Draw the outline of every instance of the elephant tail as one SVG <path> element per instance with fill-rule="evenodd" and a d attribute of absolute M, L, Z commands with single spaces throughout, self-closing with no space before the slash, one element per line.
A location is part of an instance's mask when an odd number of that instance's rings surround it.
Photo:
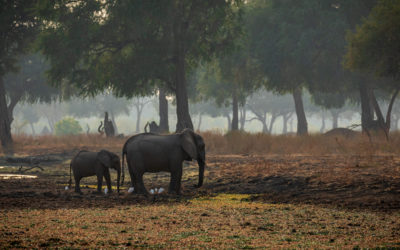
<path fill-rule="evenodd" d="M 144 128 L 146 134 L 147 132 L 148 134 L 147 127 L 149 126 L 149 122 L 147 122 Z"/>

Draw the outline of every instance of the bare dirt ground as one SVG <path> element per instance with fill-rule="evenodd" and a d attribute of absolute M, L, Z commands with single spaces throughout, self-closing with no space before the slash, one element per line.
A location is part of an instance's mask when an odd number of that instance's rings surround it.
<path fill-rule="evenodd" d="M 340 207 L 390 211 L 400 210 L 400 158 L 392 156 L 377 156 L 365 158 L 358 156 L 345 156 L 341 155 L 315 156 L 294 155 L 288 156 L 224 155 L 213 155 L 208 157 L 208 164 L 205 176 L 205 184 L 199 191 L 193 187 L 197 182 L 197 167 L 194 162 L 186 164 L 182 181 L 183 189 L 183 197 L 188 198 L 199 195 L 222 193 L 243 194 L 252 194 L 251 199 L 255 201 L 278 203 L 295 203 L 329 205 Z M 83 186 L 88 185 L 93 188 L 88 188 L 84 196 L 75 195 L 72 191 L 64 191 L 69 179 L 69 166 L 67 160 L 64 164 L 43 166 L 43 171 L 37 168 L 22 173 L 38 176 L 34 179 L 20 179 L 16 178 L 6 179 L 0 177 L 0 208 L 21 207 L 49 208 L 60 206 L 74 206 L 70 199 L 86 200 L 90 205 L 92 197 L 97 205 L 100 200 L 109 201 L 109 197 L 92 193 L 97 182 L 92 177 L 83 182 Z M 148 188 L 161 187 L 167 190 L 169 179 L 169 173 L 146 174 L 146 184 Z M 133 195 L 127 195 L 126 189 L 129 185 L 129 176 L 126 169 L 126 184 L 119 198 L 115 194 L 109 195 L 122 204 L 138 201 Z M 0 173 L 19 173 L 15 165 L 12 169 L 0 169 Z M 60 159 L 69 158 L 69 153 Z M 115 184 L 115 175 L 113 179 Z"/>
<path fill-rule="evenodd" d="M 88 178 L 82 182 L 84 195 L 77 195 L 71 190 L 64 189 L 69 179 L 69 160 L 74 152 L 66 152 L 50 156 L 57 160 L 26 171 L 21 174 L 38 176 L 35 178 L 10 178 L 0 177 L 0 210 L 7 211 L 0 219 L 0 247 L 119 247 L 172 248 L 181 246 L 186 247 L 232 247 L 236 248 L 267 247 L 348 247 L 400 246 L 400 157 L 392 155 L 378 155 L 370 156 L 333 154 L 324 156 L 288 155 L 208 155 L 205 182 L 202 188 L 196 189 L 198 169 L 194 162 L 185 163 L 184 175 L 182 179 L 183 195 L 178 197 L 164 194 L 146 197 L 139 195 L 128 194 L 129 176 L 126 169 L 126 184 L 117 196 L 115 189 L 115 172 L 112 176 L 115 191 L 110 195 L 94 194 L 96 182 L 94 178 Z M 50 233 L 45 237 L 31 233 L 40 229 L 34 219 L 29 219 L 32 211 L 45 211 L 46 215 L 69 210 L 74 211 L 74 220 L 79 220 L 79 214 L 108 210 L 125 226 L 125 219 L 119 217 L 122 212 L 131 208 L 140 216 L 148 217 L 150 222 L 156 220 L 166 228 L 180 228 L 175 233 L 169 232 L 154 238 L 150 230 L 159 230 L 148 226 L 146 230 L 139 226 L 130 229 L 135 236 L 128 237 L 110 242 L 97 239 L 80 240 L 79 236 L 97 219 L 92 219 L 74 231 L 67 224 L 65 229 L 75 237 L 73 241 Z M 168 189 L 169 173 L 145 175 L 145 183 L 148 188 L 161 187 Z M 15 163 L 11 166 L 0 168 L 0 174 L 19 174 L 29 167 L 20 168 L 20 164 Z M 185 221 L 188 231 L 173 223 L 170 218 L 171 213 L 178 217 L 174 221 L 179 224 L 179 217 L 186 218 L 190 212 L 195 214 Z M 208 222 L 210 226 L 201 231 L 194 230 L 202 224 L 201 218 L 207 219 L 216 216 L 215 223 Z M 260 223 L 260 217 L 277 213 L 275 218 L 268 218 L 269 222 L 280 218 L 280 221 Z M 323 218 L 333 216 L 332 229 L 327 228 Z M 284 227 L 273 227 L 294 219 L 293 223 Z M 161 219 L 157 208 L 162 207 L 166 219 Z M 127 233 L 127 229 L 119 228 L 114 233 Z M 319 221 L 314 226 L 310 224 L 316 217 Z M 49 225 L 50 230 L 58 230 L 56 225 Z M 318 214 L 311 219 L 304 214 Z M 53 223 L 58 217 L 54 215 L 49 220 Z M 228 219 L 217 224 L 221 216 Z M 229 198 L 217 198 L 225 193 Z M 225 227 L 226 220 L 231 227 Z M 200 217 L 200 221 L 192 221 Z M 258 236 L 251 236 L 256 232 Z M 99 229 L 93 229 L 92 233 Z"/>

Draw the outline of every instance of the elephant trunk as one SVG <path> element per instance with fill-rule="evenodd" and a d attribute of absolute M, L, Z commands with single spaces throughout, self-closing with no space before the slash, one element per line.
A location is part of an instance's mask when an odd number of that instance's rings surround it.
<path fill-rule="evenodd" d="M 199 174 L 198 185 L 196 187 L 198 188 L 202 186 L 203 185 L 204 173 L 205 165 L 206 165 L 204 161 L 200 160 L 198 161 L 199 169 Z"/>

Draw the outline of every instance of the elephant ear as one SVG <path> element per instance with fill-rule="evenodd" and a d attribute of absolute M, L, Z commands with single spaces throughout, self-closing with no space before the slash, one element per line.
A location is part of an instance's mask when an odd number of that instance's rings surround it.
<path fill-rule="evenodd" d="M 109 152 L 105 150 L 101 150 L 98 154 L 97 156 L 99 160 L 103 165 L 107 167 L 111 167 L 111 158 Z"/>
<path fill-rule="evenodd" d="M 196 144 L 193 137 L 192 133 L 194 132 L 190 131 L 192 130 L 186 129 L 181 133 L 181 141 L 183 150 L 193 159 L 197 159 L 197 153 L 198 155 Z"/>

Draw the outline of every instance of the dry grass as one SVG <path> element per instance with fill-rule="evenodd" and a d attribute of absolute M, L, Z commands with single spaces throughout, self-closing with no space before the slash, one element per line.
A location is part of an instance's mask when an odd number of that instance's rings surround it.
<path fill-rule="evenodd" d="M 213 154 L 304 154 L 313 155 L 336 154 L 357 154 L 362 155 L 385 154 L 395 154 L 400 153 L 400 132 L 392 133 L 389 142 L 383 137 L 373 137 L 371 141 L 367 136 L 360 135 L 354 138 L 336 137 L 329 137 L 319 134 L 313 134 L 305 136 L 283 135 L 271 135 L 259 133 L 255 134 L 243 132 L 232 132 L 227 134 L 217 131 L 207 131 L 201 133 L 206 143 L 207 152 Z M 120 152 L 123 144 L 128 137 L 122 138 L 107 138 L 96 135 L 81 135 L 79 136 L 65 136 L 61 137 L 53 136 L 40 136 L 36 137 L 28 136 L 15 136 L 15 151 L 18 153 L 28 154 L 53 153 L 58 153 L 66 151 L 86 149 L 87 150 L 98 150 L 104 148 L 116 152 Z"/>
<path fill-rule="evenodd" d="M 233 132 L 225 135 L 219 132 L 213 131 L 201 133 L 206 142 L 208 152 L 216 154 L 282 154 L 304 154 L 313 155 L 336 154 L 353 154 L 368 155 L 380 153 L 387 154 L 400 153 L 400 133 L 392 133 L 389 143 L 384 137 L 373 137 L 371 141 L 367 136 L 360 135 L 354 138 L 336 137 L 330 137 L 319 134 L 313 134 L 305 136 L 285 135 L 271 135 L 259 133 L 254 134 L 243 132 Z"/>
<path fill-rule="evenodd" d="M 154 204 L 141 204 L 108 208 L 52 209 L 29 209 L 5 210 L 0 216 L 1 223 L 0 228 L 0 247 L 5 248 L 127 248 L 144 248 L 151 249 L 166 248 L 170 249 L 183 248 L 213 248 L 218 249 L 237 248 L 241 249 L 260 248 L 344 248 L 384 246 L 399 247 L 399 216 L 395 214 L 379 214 L 371 212 L 350 211 L 324 208 L 308 205 L 268 204 L 248 202 L 248 195 L 228 195 L 222 194 L 215 197 L 205 197 L 185 201 Z"/>
<path fill-rule="evenodd" d="M 14 139 L 15 143 L 14 148 L 16 154 L 31 154 L 29 155 L 58 153 L 82 150 L 84 149 L 87 150 L 99 151 L 101 149 L 107 149 L 111 151 L 120 152 L 123 144 L 126 139 L 124 138 L 106 138 L 99 135 L 87 135 L 65 136 L 54 136 L 50 135 L 44 136 L 30 136 L 23 135 L 19 136 L 15 136 Z"/>

